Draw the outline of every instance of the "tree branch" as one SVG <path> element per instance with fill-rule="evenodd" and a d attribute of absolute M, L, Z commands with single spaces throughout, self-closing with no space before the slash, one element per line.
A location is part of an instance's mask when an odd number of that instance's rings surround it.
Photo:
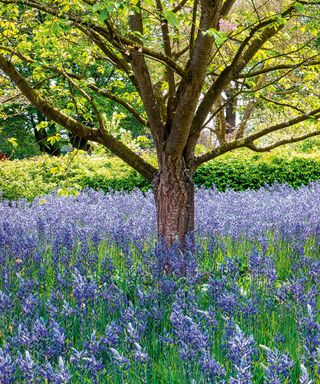
<path fill-rule="evenodd" d="M 209 62 L 214 39 L 206 33 L 209 29 L 217 26 L 219 22 L 222 0 L 200 0 L 201 8 L 201 12 L 200 23 L 197 36 L 191 58 L 187 65 L 188 78 L 182 82 L 177 91 L 177 104 L 175 111 L 174 118 L 171 131 L 165 145 L 165 152 L 169 155 L 180 155 L 183 151 L 189 135 L 194 114 L 197 107 L 202 88 L 205 78 L 207 67 Z"/>
<path fill-rule="evenodd" d="M 313 131 L 309 133 L 302 135 L 299 136 L 286 138 L 276 142 L 276 143 L 266 146 L 262 147 L 258 147 L 252 143 L 245 145 L 250 149 L 255 152 L 267 152 L 272 150 L 273 149 L 283 145 L 297 142 L 305 140 L 305 139 L 320 135 L 320 130 L 316 130 L 318 131 Z"/>
<path fill-rule="evenodd" d="M 97 120 L 99 124 L 99 128 L 102 132 L 104 128 L 104 127 L 100 112 L 99 111 L 94 101 L 89 94 L 79 87 L 71 77 L 67 75 L 67 73 L 63 70 L 62 72 L 64 77 L 66 78 L 70 85 L 72 85 L 75 89 L 79 91 L 82 96 L 89 102 L 93 109 L 95 113 Z"/>
<path fill-rule="evenodd" d="M 222 17 L 226 17 L 229 13 L 230 12 L 232 7 L 236 1 L 237 0 L 225 0 L 225 1 L 222 8 L 221 13 L 221 15 Z"/>
<path fill-rule="evenodd" d="M 276 101 L 278 100 L 273 100 L 266 97 L 262 95 L 259 95 L 259 98 L 264 100 L 275 105 L 281 106 L 283 107 L 292 109 L 299 112 L 300 113 L 304 114 L 304 110 L 303 110 L 296 106 L 287 103 Z"/>
<path fill-rule="evenodd" d="M 145 110 L 148 117 L 149 125 L 155 141 L 158 150 L 161 148 L 162 144 L 164 129 L 163 123 L 161 115 L 161 110 L 154 93 L 152 82 L 147 64 L 145 58 L 144 53 L 137 49 L 133 48 L 129 50 L 128 58 L 137 81 L 141 98 L 144 104 Z M 143 33 L 142 18 L 140 13 L 135 13 L 129 16 L 129 23 L 131 31 Z M 135 36 L 134 39 L 138 40 Z"/>
<path fill-rule="evenodd" d="M 253 72 L 251 72 L 247 74 L 240 74 L 236 76 L 237 79 L 248 78 L 254 77 L 259 75 L 284 69 L 294 69 L 303 67 L 307 67 L 320 65 L 320 61 L 318 60 L 317 60 L 307 63 L 310 59 L 310 58 L 307 59 L 297 64 L 284 64 L 267 67 L 263 69 Z"/>
<path fill-rule="evenodd" d="M 173 11 L 171 12 L 176 13 L 182 9 L 187 2 L 189 0 L 182 0 L 176 7 L 171 10 Z"/>
<path fill-rule="evenodd" d="M 13 64 L 2 55 L 0 53 L 0 68 L 20 90 L 24 95 L 34 106 L 51 120 L 55 121 L 66 129 L 86 139 L 101 143 L 112 152 L 144 176 L 151 181 L 158 170 L 148 163 L 126 146 L 104 130 L 90 128 L 73 118 L 65 114 L 56 108 L 50 103 L 37 91 L 29 83 L 16 69 Z"/>
<path fill-rule="evenodd" d="M 88 84 L 88 87 L 97 93 L 111 100 L 112 100 L 121 105 L 131 113 L 136 119 L 138 121 L 144 126 L 148 126 L 148 121 L 141 116 L 141 114 L 130 104 L 118 96 L 113 94 L 105 89 L 100 89 L 93 84 Z M 66 78 L 70 78 L 80 80 L 82 79 L 82 76 L 79 76 L 73 73 L 67 72 L 68 71 L 63 71 L 55 67 L 47 66 L 43 65 L 42 67 L 48 70 L 56 73 L 65 77 Z M 4 50 L 18 57 L 22 60 L 27 63 L 36 63 L 32 58 L 27 58 L 18 52 L 6 47 L 0 46 L 0 50 Z M 88 100 L 89 95 L 85 96 Z M 84 90 L 77 89 L 81 92 Z M 75 83 L 72 84 L 75 86 Z"/>
<path fill-rule="evenodd" d="M 272 126 L 265 128 L 257 132 L 246 137 L 245 139 L 247 143 L 250 143 L 260 138 L 269 134 L 270 133 L 295 125 L 304 121 L 311 117 L 318 118 L 318 116 L 317 116 L 320 112 L 320 108 L 318 108 L 308 113 L 281 123 L 276 124 Z"/>
<path fill-rule="evenodd" d="M 125 51 L 124 47 L 118 44 L 123 43 L 126 47 L 134 47 L 144 53 L 151 58 L 152 58 L 173 69 L 179 76 L 184 77 L 186 72 L 179 66 L 175 60 L 162 53 L 146 47 L 127 37 L 123 36 L 113 28 L 112 31 L 114 35 L 110 34 L 109 29 L 103 27 L 103 26 L 89 22 L 83 23 L 80 17 L 70 13 L 67 13 L 61 16 L 59 8 L 56 9 L 48 7 L 47 5 L 43 5 L 31 0 L 0 0 L 0 3 L 9 4 L 14 4 L 18 3 L 27 5 L 34 8 L 62 19 L 66 19 L 73 22 L 76 27 L 80 26 L 88 31 L 94 31 L 102 35 L 109 43 L 113 44 L 113 47 L 119 51 Z"/>
<path fill-rule="evenodd" d="M 254 141 L 269 134 L 291 126 L 295 125 L 304 121 L 313 116 L 314 118 L 319 119 L 320 117 L 320 107 L 304 115 L 266 128 L 256 133 L 250 135 L 244 138 L 238 138 L 235 140 L 219 147 L 200 156 L 195 159 L 194 166 L 195 168 L 205 162 L 221 155 L 229 151 L 242 147 L 257 148 L 254 144 Z M 277 143 L 273 144 L 274 148 L 281 145 L 288 143 L 281 140 L 282 144 L 277 145 Z M 307 138 L 309 134 L 301 136 Z"/>
<path fill-rule="evenodd" d="M 145 119 L 143 117 L 133 106 L 121 98 L 117 95 L 113 94 L 106 89 L 100 89 L 96 86 L 93 84 L 89 84 L 88 87 L 97 93 L 111 100 L 112 100 L 121 105 L 131 113 L 136 119 L 140 123 L 145 126 L 148 126 L 148 121 Z"/>
<path fill-rule="evenodd" d="M 224 69 L 208 90 L 199 106 L 193 119 L 191 132 L 186 145 L 186 149 L 188 152 L 192 152 L 199 137 L 203 124 L 212 107 L 221 93 L 225 88 L 245 67 L 263 45 L 281 29 L 283 28 L 284 24 L 277 26 L 274 24 L 275 20 L 275 16 L 263 21 L 255 26 L 250 32 L 248 37 L 244 39 L 237 52 L 231 64 Z M 288 16 L 295 9 L 293 5 L 280 14 L 283 17 Z"/>
<path fill-rule="evenodd" d="M 167 114 L 166 112 L 167 118 L 166 125 L 169 130 L 172 122 L 173 106 L 175 102 L 175 82 L 174 71 L 169 67 L 166 72 L 166 76 L 167 78 L 169 91 L 168 91 Z M 165 53 L 168 57 L 172 58 L 172 52 L 171 43 L 168 25 L 168 21 L 164 17 L 162 4 L 161 0 L 156 0 L 157 8 L 160 15 L 161 28 L 163 44 Z"/>

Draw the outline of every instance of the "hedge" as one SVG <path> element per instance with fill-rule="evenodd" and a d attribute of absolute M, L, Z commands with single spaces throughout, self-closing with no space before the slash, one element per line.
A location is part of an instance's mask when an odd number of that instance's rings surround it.
<path fill-rule="evenodd" d="M 151 187 L 150 182 L 145 179 L 117 158 L 113 158 L 90 156 L 81 153 L 76 155 L 71 154 L 58 158 L 51 158 L 47 156 L 42 156 L 26 160 L 0 161 L 0 197 L 11 200 L 21 198 L 31 200 L 35 197 L 47 194 L 57 189 L 59 193 L 68 193 L 87 187 L 107 192 L 111 190 L 118 190 L 129 191 L 135 188 L 145 191 Z M 265 185 L 271 185 L 275 183 L 285 183 L 297 188 L 301 186 L 320 179 L 320 159 L 318 155 L 301 157 L 297 157 L 280 154 L 263 156 L 250 156 L 246 153 L 240 152 L 214 160 L 203 165 L 195 172 L 194 180 L 196 185 L 210 188 L 214 186 L 220 191 L 231 189 L 238 191 L 249 189 L 258 189 Z"/>

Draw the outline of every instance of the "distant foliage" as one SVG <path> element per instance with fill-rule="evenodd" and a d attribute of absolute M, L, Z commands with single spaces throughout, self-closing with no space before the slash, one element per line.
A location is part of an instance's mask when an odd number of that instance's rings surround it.
<path fill-rule="evenodd" d="M 53 190 L 58 190 L 62 194 L 73 193 L 86 187 L 107 192 L 112 190 L 119 191 L 131 191 L 136 188 L 145 192 L 151 188 L 151 183 L 117 158 L 103 156 L 90 156 L 81 151 L 69 153 L 65 156 L 54 158 L 43 156 L 30 159 L 9 161 L 0 166 L 0 193 L 4 199 L 14 200 L 20 198 L 31 200 L 38 196 L 47 194 Z M 197 171 L 194 177 L 195 185 L 210 188 L 214 186 L 220 191 L 232 190 L 241 191 L 248 189 L 256 190 L 263 186 L 278 183 L 287 184 L 295 188 L 320 179 L 320 157 L 308 155 L 296 157 L 274 155 L 260 156 L 239 152 L 239 153 L 215 160 L 201 166 Z"/>

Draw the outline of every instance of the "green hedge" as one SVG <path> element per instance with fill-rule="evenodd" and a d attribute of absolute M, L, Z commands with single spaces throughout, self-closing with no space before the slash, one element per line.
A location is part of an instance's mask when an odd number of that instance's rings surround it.
<path fill-rule="evenodd" d="M 69 154 L 59 158 L 51 158 L 47 156 L 42 156 L 26 160 L 0 161 L 0 196 L 5 199 L 12 199 L 25 198 L 31 201 L 34 197 L 44 195 L 55 189 L 61 194 L 68 193 L 87 187 L 106 192 L 112 190 L 122 190 L 129 191 L 135 188 L 139 188 L 144 191 L 148 190 L 151 186 L 149 182 L 117 158 L 112 158 L 89 156 L 85 154 Z M 290 156 L 282 154 L 257 156 L 241 151 L 237 153 L 228 155 L 205 164 L 198 169 L 194 178 L 196 185 L 210 188 L 214 185 L 219 190 L 233 189 L 237 191 L 248 189 L 257 189 L 267 184 L 271 185 L 275 183 L 286 183 L 296 188 L 313 181 L 320 179 L 320 158 L 317 154 L 306 156 Z"/>
<path fill-rule="evenodd" d="M 285 183 L 297 188 L 301 186 L 320 179 L 320 161 L 312 159 L 298 158 L 289 159 L 276 157 L 267 162 L 259 160 L 241 161 L 234 159 L 224 161 L 218 160 L 207 163 L 198 169 L 194 179 L 197 186 L 203 185 L 209 188 L 214 184 L 219 191 L 224 191 L 227 189 L 232 189 L 238 191 L 249 189 L 255 190 L 265 185 L 271 185 L 277 183 Z"/>

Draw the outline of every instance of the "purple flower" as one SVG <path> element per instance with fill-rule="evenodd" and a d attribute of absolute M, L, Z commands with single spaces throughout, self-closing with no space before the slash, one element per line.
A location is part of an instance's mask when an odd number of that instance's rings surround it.
<path fill-rule="evenodd" d="M 301 375 L 300 373 L 299 382 L 301 384 L 313 384 L 313 380 L 310 380 L 309 375 L 306 368 L 302 363 L 300 366 Z"/>
<path fill-rule="evenodd" d="M 25 315 L 29 315 L 34 313 L 36 309 L 39 304 L 39 301 L 36 295 L 34 294 L 29 294 L 22 302 L 22 310 Z"/>
<path fill-rule="evenodd" d="M 172 309 L 170 320 L 171 321 L 176 341 L 180 348 L 180 355 L 183 360 L 192 360 L 198 357 L 203 349 L 205 351 L 208 347 L 208 338 L 201 329 L 199 325 L 194 322 L 192 318 L 184 314 L 179 303 L 174 303 Z"/>
<path fill-rule="evenodd" d="M 108 347 L 116 347 L 118 344 L 118 342 L 121 330 L 120 326 L 119 326 L 114 322 L 112 323 L 107 325 L 105 329 L 104 335 L 101 338 L 101 343 L 105 348 Z"/>
<path fill-rule="evenodd" d="M 43 318 L 38 318 L 40 319 L 36 319 L 33 326 L 33 334 L 35 338 L 39 339 L 43 339 L 47 337 L 48 335 L 48 330 L 46 326 L 45 322 Z"/>
<path fill-rule="evenodd" d="M 95 297 L 97 291 L 97 287 L 93 279 L 87 279 L 89 278 L 83 276 L 79 273 L 75 273 L 74 275 L 73 273 L 73 295 L 78 302 L 80 304 L 84 304 L 88 302 L 88 300 L 93 300 Z"/>
<path fill-rule="evenodd" d="M 38 366 L 34 361 L 28 351 L 25 352 L 25 357 L 23 357 L 19 352 L 19 356 L 17 360 L 18 365 L 22 372 L 23 376 L 27 381 L 28 382 L 32 383 L 35 381 L 38 371 Z"/>
<path fill-rule="evenodd" d="M 114 348 L 110 348 L 111 353 L 112 351 L 113 360 L 116 366 L 121 369 L 126 370 L 128 370 L 130 367 L 130 363 L 129 359 L 126 358 L 115 349 Z"/>
<path fill-rule="evenodd" d="M 6 353 L 0 348 L 0 382 L 4 384 L 10 384 L 15 382 L 16 378 L 15 374 L 16 372 L 16 365 L 10 354 Z"/>
<path fill-rule="evenodd" d="M 5 312 L 9 310 L 12 306 L 13 305 L 12 302 L 11 297 L 0 290 L 0 310 L 1 312 Z"/>
<path fill-rule="evenodd" d="M 318 321 L 317 322 L 317 317 L 315 312 L 309 304 L 307 307 L 308 311 L 307 316 L 303 316 L 299 321 L 299 332 L 301 337 L 303 341 L 304 353 L 305 364 L 312 369 L 317 364 L 318 356 L 318 350 L 320 346 L 320 325 Z"/>
<path fill-rule="evenodd" d="M 42 374 L 50 383 L 55 384 L 65 384 L 70 382 L 71 380 L 71 376 L 68 369 L 66 367 L 62 358 L 60 357 L 59 356 L 58 366 L 56 370 L 54 370 L 54 369 L 50 363 L 46 363 L 45 367 L 40 370 Z"/>
<path fill-rule="evenodd" d="M 211 382 L 218 383 L 224 383 L 224 378 L 226 374 L 225 370 L 215 359 L 211 357 L 209 353 L 205 351 L 203 351 L 199 360 L 199 364 L 202 372 L 205 376 L 206 377 L 208 377 Z"/>
<path fill-rule="evenodd" d="M 148 355 L 142 348 L 139 344 L 135 342 L 134 345 L 134 352 L 133 357 L 136 362 L 143 364 L 145 364 L 149 362 L 150 358 Z"/>
<path fill-rule="evenodd" d="M 232 378 L 230 382 L 235 384 L 238 383 L 244 384 L 248 384 L 252 383 L 252 377 L 251 368 L 254 352 L 255 354 L 254 341 L 253 336 L 246 337 L 239 327 L 235 325 L 233 333 L 229 339 L 228 344 L 228 355 L 234 366 L 236 370 L 236 378 Z"/>
<path fill-rule="evenodd" d="M 280 383 L 286 380 L 290 375 L 294 366 L 294 361 L 290 358 L 288 354 L 283 354 L 279 353 L 276 349 L 273 350 L 263 345 L 259 346 L 266 352 L 267 356 L 267 365 L 262 364 L 265 373 L 265 377 L 268 382 L 273 383 Z"/>

